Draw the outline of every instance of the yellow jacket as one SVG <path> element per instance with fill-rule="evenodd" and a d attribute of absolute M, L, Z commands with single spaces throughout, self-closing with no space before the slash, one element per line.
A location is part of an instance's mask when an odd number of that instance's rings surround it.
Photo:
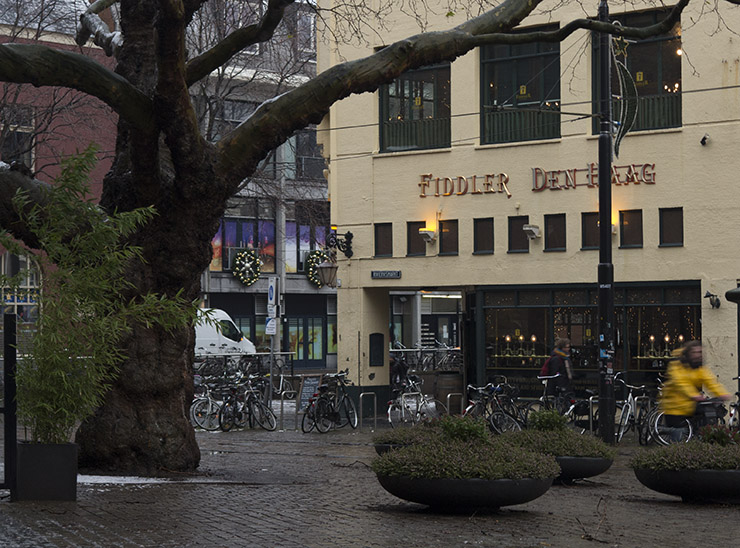
<path fill-rule="evenodd" d="M 660 407 L 663 412 L 670 415 L 691 416 L 695 413 L 697 402 L 690 398 L 700 395 L 700 389 L 705 388 L 714 396 L 721 396 L 729 394 L 726 390 L 716 379 L 709 369 L 704 366 L 694 369 L 678 360 L 674 360 L 669 363 L 667 370 L 668 381 L 663 385 L 660 401 Z"/>

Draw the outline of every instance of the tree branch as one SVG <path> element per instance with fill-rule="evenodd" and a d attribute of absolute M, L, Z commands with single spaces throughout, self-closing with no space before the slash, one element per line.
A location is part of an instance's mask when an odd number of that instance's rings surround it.
<path fill-rule="evenodd" d="M 194 58 L 188 62 L 186 80 L 189 86 L 203 78 L 219 67 L 248 46 L 269 40 L 282 19 L 286 8 L 296 0 L 269 0 L 266 11 L 259 23 L 251 25 L 233 32 L 209 50 Z"/>
<path fill-rule="evenodd" d="M 222 139 L 218 145 L 224 169 L 236 171 L 252 166 L 256 156 L 258 162 L 270 149 L 279 145 L 295 131 L 311 123 L 319 123 L 334 103 L 352 94 L 375 91 L 383 84 L 391 82 L 405 71 L 442 61 L 451 61 L 482 45 L 498 43 L 525 43 L 539 41 L 560 41 L 579 29 L 584 29 L 629 37 L 642 38 L 666 32 L 672 29 L 689 0 L 680 0 L 665 19 L 658 24 L 642 28 L 624 27 L 588 19 L 579 19 L 569 23 L 557 31 L 514 34 L 507 33 L 522 21 L 542 0 L 507 0 L 495 8 L 448 31 L 422 33 L 397 42 L 368 57 L 334 66 L 305 84 L 261 105 L 254 114 Z"/>
<path fill-rule="evenodd" d="M 107 104 L 123 118 L 135 126 L 144 129 L 152 129 L 153 107 L 149 98 L 134 87 L 124 78 L 89 58 L 75 53 L 53 49 L 45 46 L 28 44 L 1 44 L 0 49 L 0 80 L 8 82 L 32 84 L 36 87 L 47 86 L 60 86 L 78 90 L 98 98 Z"/>
<path fill-rule="evenodd" d="M 45 202 L 49 185 L 33 178 L 19 170 L 12 168 L 7 164 L 0 162 L 0 226 L 6 229 L 12 236 L 21 241 L 30 248 L 38 249 L 39 242 L 35 234 L 29 230 L 16 211 L 13 205 L 13 199 L 18 191 L 24 191 L 28 193 L 29 209 L 35 204 Z"/>

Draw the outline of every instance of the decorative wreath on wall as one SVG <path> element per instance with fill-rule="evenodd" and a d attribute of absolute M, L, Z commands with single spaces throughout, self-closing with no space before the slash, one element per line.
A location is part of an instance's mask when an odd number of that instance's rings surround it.
<path fill-rule="evenodd" d="M 249 249 L 238 253 L 234 259 L 232 270 L 234 276 L 243 284 L 249 286 L 256 282 L 260 275 L 262 262 L 256 250 Z"/>
<path fill-rule="evenodd" d="M 330 261 L 330 256 L 324 250 L 314 250 L 309 253 L 306 259 L 305 271 L 309 281 L 320 288 L 324 284 L 322 284 L 318 274 L 318 265 L 325 261 Z"/>

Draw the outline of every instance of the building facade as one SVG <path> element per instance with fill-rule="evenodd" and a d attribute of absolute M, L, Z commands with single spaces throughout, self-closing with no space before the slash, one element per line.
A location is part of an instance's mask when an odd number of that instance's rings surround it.
<path fill-rule="evenodd" d="M 332 223 L 354 234 L 354 257 L 340 260 L 338 360 L 351 366 L 357 383 L 380 388 L 388 385 L 388 359 L 371 364 L 371 334 L 383 333 L 385 345 L 405 329 L 406 345 L 418 343 L 424 296 L 459 296 L 460 311 L 453 329 L 464 354 L 464 381 L 481 385 L 500 373 L 532 396 L 542 389 L 536 376 L 559 336 L 572 339 L 577 389 L 597 386 L 599 228 L 598 223 L 598 40 L 581 30 L 562 42 L 484 46 L 450 63 L 410 71 L 377 92 L 353 96 L 335 105 L 323 123 L 322 143 L 328 160 Z M 738 374 L 737 308 L 723 297 L 740 279 L 738 195 L 734 178 L 740 123 L 738 79 L 740 49 L 729 32 L 713 33 L 716 21 L 689 7 L 676 27 L 665 35 L 641 41 L 613 40 L 613 55 L 633 81 L 637 99 L 620 87 L 616 68 L 613 75 L 614 119 L 623 121 L 637 104 L 634 126 L 621 142 L 612 164 L 612 248 L 615 278 L 616 370 L 625 371 L 630 382 L 654 381 L 674 349 L 690 339 L 703 340 L 706 360 L 728 388 Z M 368 37 L 368 48 L 319 49 L 320 71 L 344 59 L 359 58 L 418 31 L 411 20 L 397 12 L 383 37 Z M 583 15 L 578 5 L 546 6 L 523 21 L 521 30 L 551 30 Z M 612 5 L 610 18 L 626 25 L 645 26 L 662 18 L 666 11 L 641 3 Z M 429 18 L 431 30 L 443 30 L 464 22 L 450 15 Z"/>
<path fill-rule="evenodd" d="M 296 133 L 286 142 L 269 154 L 229 203 L 212 243 L 213 257 L 210 267 L 202 276 L 202 295 L 205 306 L 227 310 L 246 337 L 256 344 L 258 352 L 282 351 L 291 353 L 291 364 L 295 373 L 336 370 L 336 290 L 319 285 L 314 266 L 324 247 L 330 230 L 324 160 L 317 145 L 315 126 Z M 192 89 L 204 136 L 214 140 L 246 119 L 259 105 L 305 81 L 316 73 L 316 50 L 315 13 L 307 2 L 297 2 L 286 10 L 284 18 L 270 42 L 255 45 L 238 56 L 225 68 L 214 73 Z M 194 51 L 206 50 L 214 38 L 259 20 L 266 3 L 257 1 L 229 2 L 212 6 L 214 11 L 193 24 L 189 42 Z M 268 293 L 271 279 L 277 279 L 276 317 L 271 334 Z M 236 264 L 240 259 L 248 274 Z"/>

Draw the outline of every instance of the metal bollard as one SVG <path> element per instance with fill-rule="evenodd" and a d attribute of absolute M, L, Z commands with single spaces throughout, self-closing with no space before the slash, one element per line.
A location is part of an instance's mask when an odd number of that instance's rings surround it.
<path fill-rule="evenodd" d="M 594 411 L 594 403 L 598 403 L 598 396 L 591 396 L 589 399 L 589 429 L 592 434 L 594 431 L 593 419 Z"/>
<path fill-rule="evenodd" d="M 364 392 L 359 395 L 359 430 L 362 430 L 363 422 L 363 398 L 366 396 L 372 396 L 373 406 L 374 430 L 377 430 L 377 396 L 375 392 Z"/>
<path fill-rule="evenodd" d="M 451 406 L 450 405 L 451 397 L 455 396 L 460 398 L 460 414 L 464 413 L 464 397 L 463 393 L 448 393 L 447 396 L 446 406 L 447 405 L 448 414 L 452 414 Z"/>

